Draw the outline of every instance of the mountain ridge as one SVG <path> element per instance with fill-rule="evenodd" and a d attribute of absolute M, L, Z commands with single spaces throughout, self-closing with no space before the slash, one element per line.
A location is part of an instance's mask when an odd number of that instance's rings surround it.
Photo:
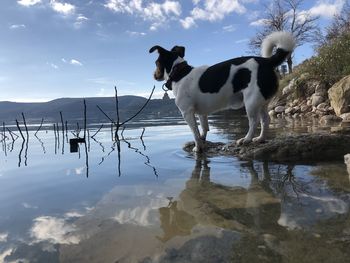
<path fill-rule="evenodd" d="M 88 122 L 99 121 L 109 121 L 97 107 L 97 105 L 109 116 L 114 119 L 116 118 L 116 102 L 115 97 L 86 97 L 88 98 L 59 98 L 46 102 L 20 102 L 0 101 L 0 122 L 10 123 L 15 122 L 15 119 L 22 120 L 22 111 L 24 114 L 28 122 L 33 123 L 40 121 L 43 117 L 45 121 L 57 122 L 60 121 L 60 113 L 61 111 L 65 121 L 82 120 L 84 113 L 84 106 L 83 101 L 85 99 L 87 107 L 87 118 Z M 151 116 L 158 117 L 177 116 L 181 115 L 175 104 L 174 99 L 151 99 L 137 118 L 147 118 Z M 128 95 L 118 97 L 119 107 L 119 114 L 121 121 L 126 118 L 130 117 L 138 111 L 148 100 L 144 97 Z"/>

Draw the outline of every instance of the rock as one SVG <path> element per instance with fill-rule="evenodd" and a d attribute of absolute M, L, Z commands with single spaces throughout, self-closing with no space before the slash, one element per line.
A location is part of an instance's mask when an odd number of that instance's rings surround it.
<path fill-rule="evenodd" d="M 302 105 L 300 109 L 301 112 L 304 113 L 309 111 L 310 109 L 311 108 L 307 105 Z"/>
<path fill-rule="evenodd" d="M 318 82 L 315 87 L 315 94 L 325 97 L 327 94 L 327 88 L 325 84 L 323 83 Z"/>
<path fill-rule="evenodd" d="M 343 121 L 350 122 L 350 112 L 346 113 L 344 113 L 340 115 L 340 119 L 341 117 Z"/>
<path fill-rule="evenodd" d="M 349 175 L 349 180 L 350 178 L 350 154 L 346 154 L 344 157 L 344 161 L 347 166 L 347 170 Z"/>
<path fill-rule="evenodd" d="M 293 112 L 293 108 L 291 107 L 289 107 L 285 109 L 285 114 L 292 114 Z"/>
<path fill-rule="evenodd" d="M 282 113 L 285 111 L 285 107 L 283 106 L 276 106 L 278 107 L 274 107 L 276 108 L 274 109 L 277 114 Z"/>
<path fill-rule="evenodd" d="M 276 112 L 274 110 L 270 110 L 268 113 L 270 117 L 275 117 L 276 116 Z"/>
<path fill-rule="evenodd" d="M 293 107 L 297 106 L 300 102 L 299 103 L 299 99 L 295 99 L 294 101 L 293 99 L 292 106 Z"/>
<path fill-rule="evenodd" d="M 294 106 L 293 109 L 293 113 L 299 113 L 300 111 L 300 107 L 298 106 Z"/>
<path fill-rule="evenodd" d="M 327 111 L 328 107 L 328 104 L 324 102 L 322 103 L 320 103 L 317 107 L 316 106 L 317 110 L 323 111 Z"/>
<path fill-rule="evenodd" d="M 323 125 L 327 125 L 342 121 L 342 118 L 339 117 L 334 115 L 326 115 L 320 118 L 320 123 Z"/>
<path fill-rule="evenodd" d="M 328 90 L 328 94 L 330 101 L 331 105 L 334 109 L 335 113 L 339 116 L 344 113 L 349 112 L 350 112 L 350 75 L 345 77 L 336 83 Z"/>
<path fill-rule="evenodd" d="M 312 101 L 313 100 L 309 99 L 307 101 L 307 106 L 312 106 Z"/>
<path fill-rule="evenodd" d="M 295 89 L 295 79 L 292 79 L 287 86 L 283 88 L 282 93 L 284 95 L 288 95 L 294 91 Z"/>
<path fill-rule="evenodd" d="M 247 145 L 238 146 L 234 143 L 228 144 L 207 142 L 207 150 L 206 154 L 210 156 L 217 156 L 221 155 L 232 156 L 236 156 L 242 159 L 249 160 L 253 159 L 258 160 L 274 162 L 284 162 L 303 163 L 337 161 L 344 160 L 344 155 L 350 152 L 350 136 L 342 134 L 323 134 L 311 134 L 277 137 L 264 143 L 251 143 Z M 184 148 L 184 150 L 191 152 L 194 145 L 193 142 L 191 147 Z"/>
<path fill-rule="evenodd" d="M 321 103 L 325 101 L 325 100 L 324 96 L 322 96 L 318 94 L 316 94 L 316 93 L 312 95 L 311 98 L 311 102 L 312 106 L 316 107 Z"/>

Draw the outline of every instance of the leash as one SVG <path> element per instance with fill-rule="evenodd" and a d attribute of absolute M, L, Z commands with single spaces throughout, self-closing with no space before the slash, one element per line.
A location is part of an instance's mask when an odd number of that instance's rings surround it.
<path fill-rule="evenodd" d="M 165 82 L 162 86 L 162 90 L 166 92 L 170 90 L 169 87 L 168 89 Z"/>

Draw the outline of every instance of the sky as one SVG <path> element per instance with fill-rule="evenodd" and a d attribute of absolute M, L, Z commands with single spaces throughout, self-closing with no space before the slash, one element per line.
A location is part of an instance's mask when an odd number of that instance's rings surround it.
<path fill-rule="evenodd" d="M 114 85 L 118 88 L 119 95 L 138 95 L 147 97 L 155 84 L 155 97 L 162 97 L 161 83 L 154 80 L 153 75 L 157 55 L 147 53 L 152 46 L 159 45 L 169 49 L 176 45 L 186 46 L 185 60 L 192 66 L 209 65 L 238 56 L 249 55 L 249 39 L 253 37 L 259 29 L 267 11 L 262 7 L 272 1 L 260 0 L 130 0 L 0 0 L 0 101 L 39 102 L 65 97 L 81 97 L 114 96 Z M 319 17 L 318 23 L 322 29 L 329 24 L 333 16 L 341 10 L 346 0 L 305 0 L 299 11 L 301 15 L 306 12 Z M 295 62 L 299 63 L 313 55 L 313 50 L 310 43 L 295 49 Z"/>

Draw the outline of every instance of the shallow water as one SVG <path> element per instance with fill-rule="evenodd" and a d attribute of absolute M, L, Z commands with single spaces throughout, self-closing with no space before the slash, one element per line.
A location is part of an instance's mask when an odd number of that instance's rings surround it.
<path fill-rule="evenodd" d="M 157 126 L 147 127 L 141 141 L 142 128 L 126 129 L 123 134 L 126 141 L 121 141 L 118 155 L 118 144 L 112 142 L 110 129 L 104 129 L 86 144 L 86 149 L 82 144 L 78 153 L 70 153 L 66 138 L 61 136 L 59 144 L 52 131 L 40 131 L 38 135 L 40 142 L 31 131 L 28 147 L 18 138 L 13 146 L 10 140 L 0 153 L 0 262 L 348 262 L 350 254 L 350 189 L 349 176 L 342 162 L 310 165 L 286 164 L 241 161 L 233 157 L 214 157 L 198 156 L 184 152 L 181 145 L 192 139 L 190 129 L 178 120 L 157 120 Z M 226 120 L 218 116 L 212 119 L 209 140 L 225 142 L 243 136 L 247 123 L 239 114 Z M 308 132 L 317 128 L 309 123 L 288 124 L 277 121 L 271 125 L 271 137 L 281 133 Z M 148 125 L 149 120 L 138 122 L 141 127 Z"/>

